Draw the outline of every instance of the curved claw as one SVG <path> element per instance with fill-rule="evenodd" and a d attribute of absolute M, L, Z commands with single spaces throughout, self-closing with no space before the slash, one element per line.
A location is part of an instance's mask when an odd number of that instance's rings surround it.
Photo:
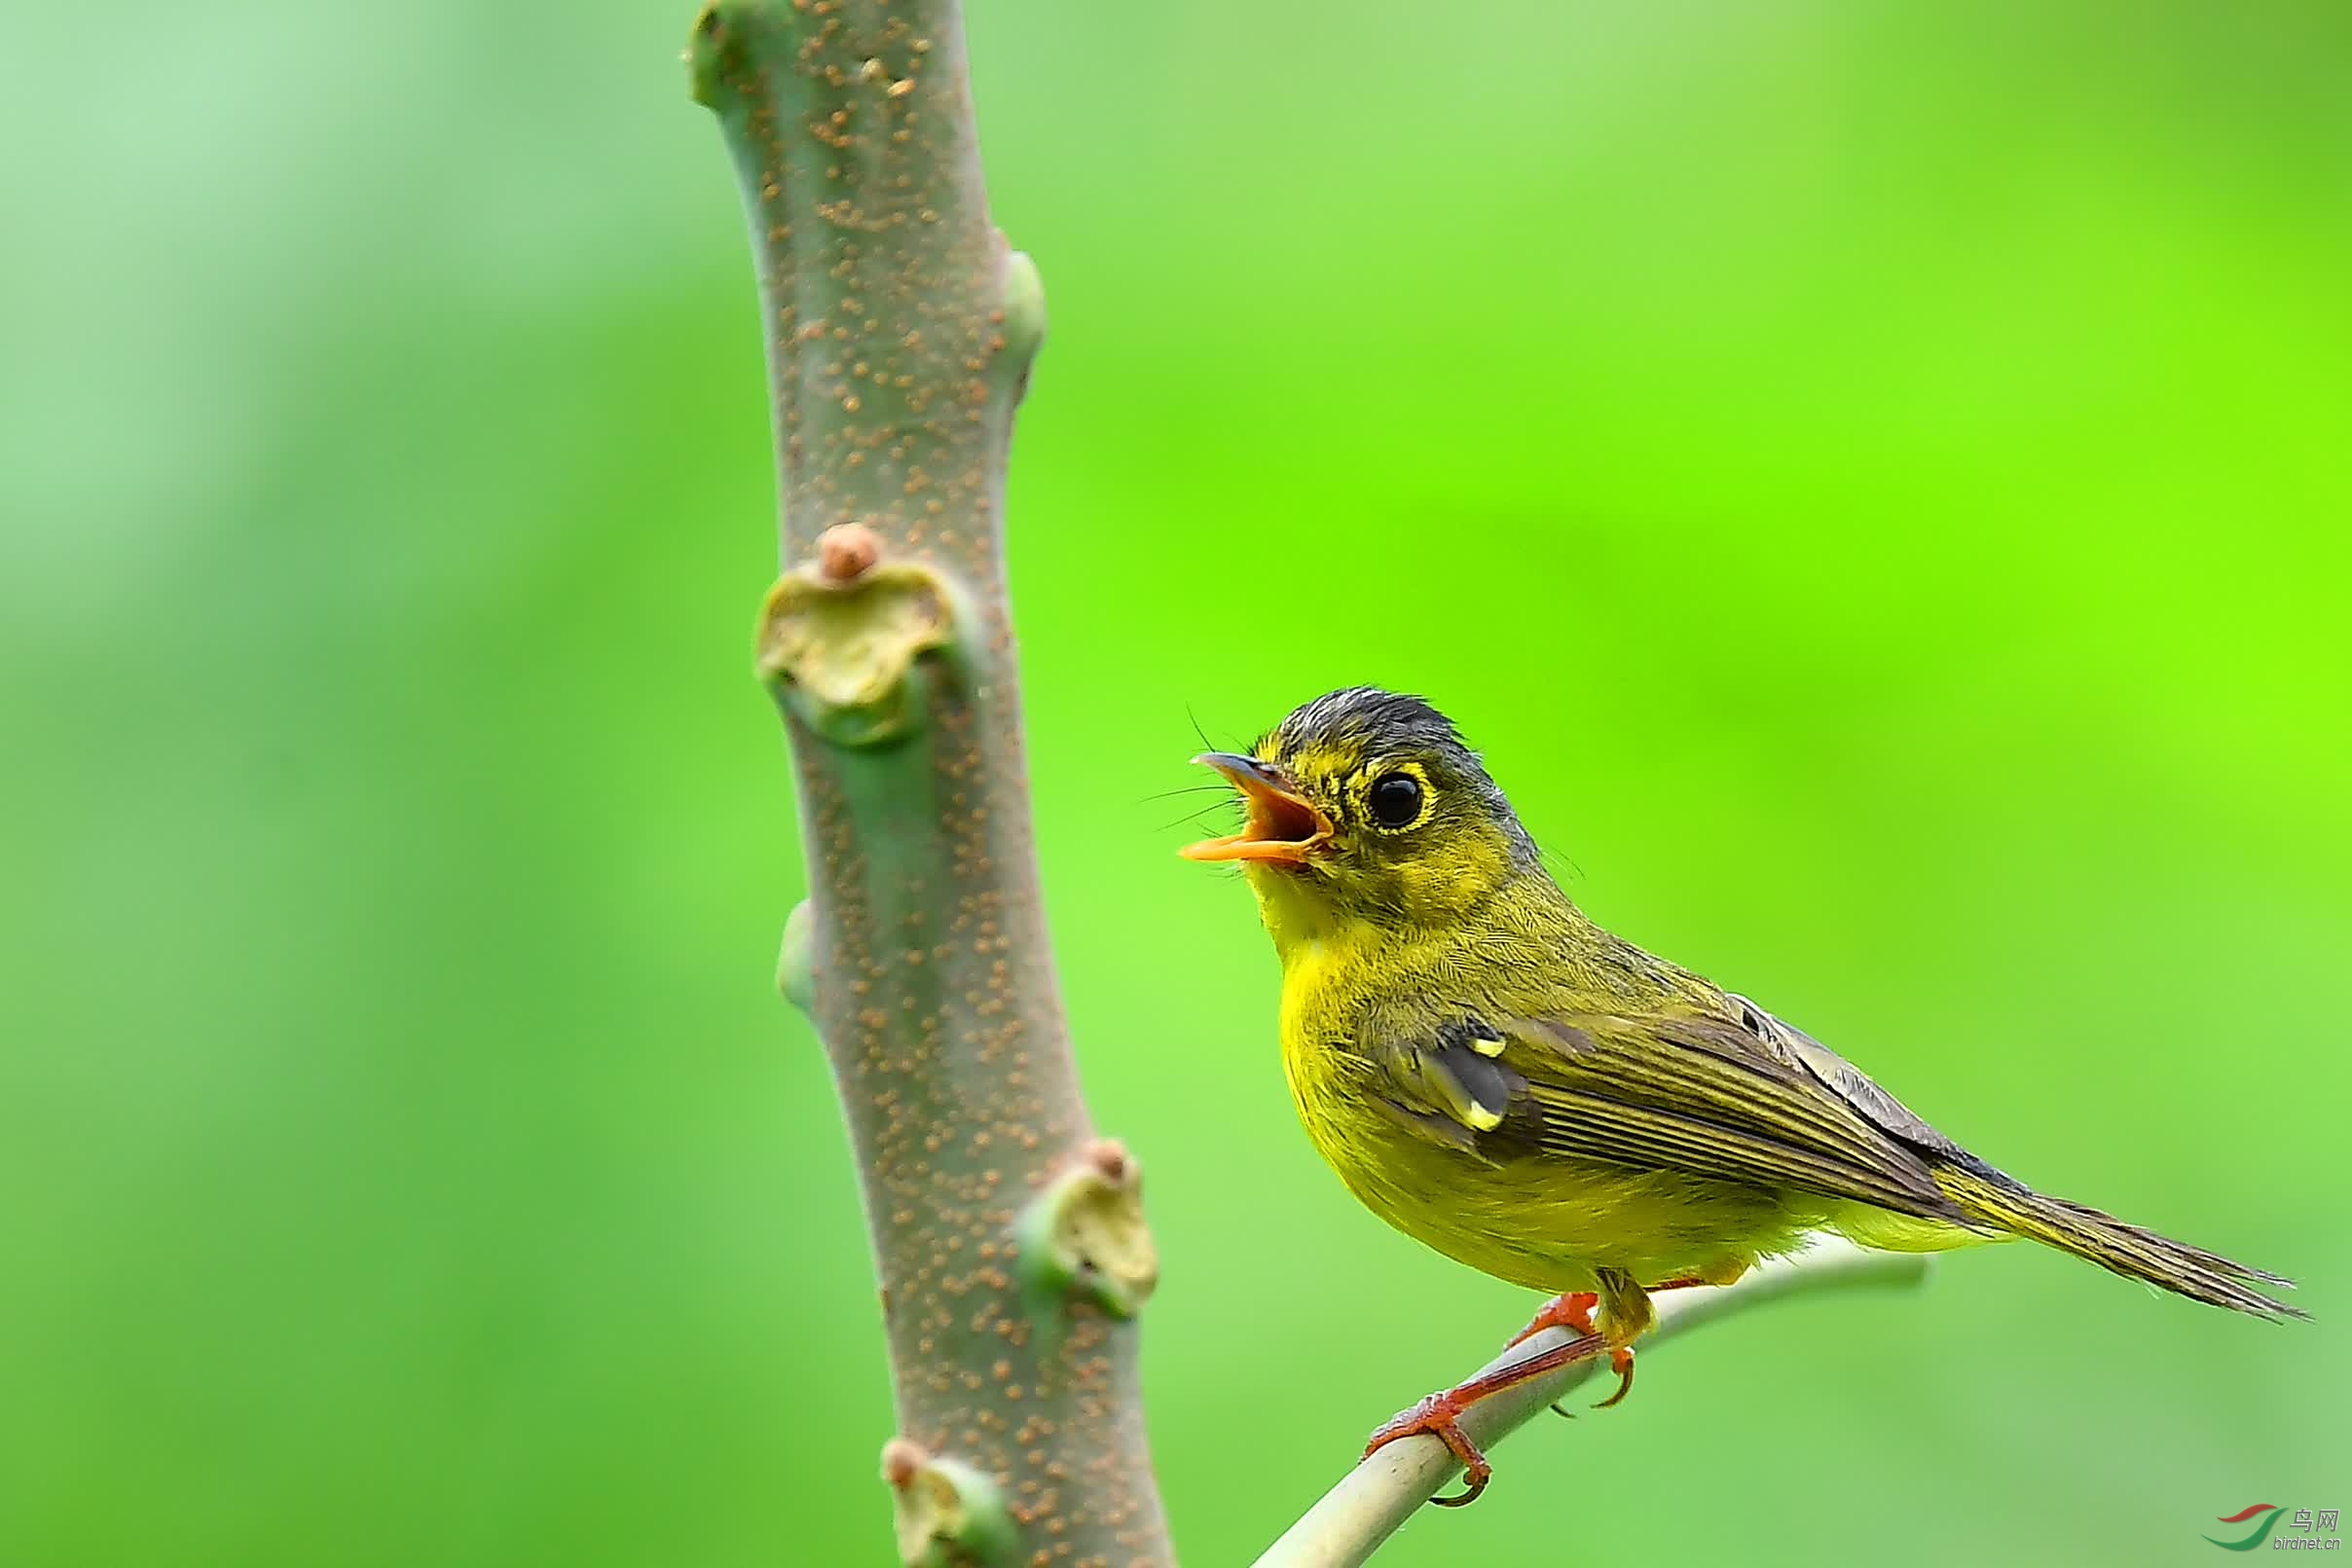
<path fill-rule="evenodd" d="M 1625 1399 L 1634 1383 L 1635 1355 L 1631 1348 L 1619 1347 L 1611 1352 L 1611 1369 L 1619 1375 L 1620 1383 L 1615 1392 L 1594 1405 L 1594 1409 L 1603 1409 L 1615 1406 Z"/>
<path fill-rule="evenodd" d="M 1364 1450 L 1365 1458 L 1400 1438 L 1426 1434 L 1438 1438 L 1463 1469 L 1467 1488 L 1460 1495 L 1430 1499 L 1441 1506 L 1461 1507 L 1479 1497 L 1492 1476 L 1492 1468 L 1459 1424 L 1457 1418 L 1478 1401 L 1601 1353 L 1609 1347 L 1599 1335 L 1585 1335 L 1545 1349 L 1450 1389 L 1427 1397 L 1374 1432 Z"/>
<path fill-rule="evenodd" d="M 1364 1449 L 1364 1458 L 1389 1443 L 1408 1437 L 1425 1435 L 1437 1437 L 1463 1468 L 1465 1488 L 1459 1495 L 1431 1497 L 1430 1502 L 1441 1507 L 1463 1507 L 1479 1498 L 1491 1478 L 1492 1467 L 1458 1423 L 1458 1416 L 1467 1405 L 1451 1393 L 1430 1395 L 1375 1431 Z"/>

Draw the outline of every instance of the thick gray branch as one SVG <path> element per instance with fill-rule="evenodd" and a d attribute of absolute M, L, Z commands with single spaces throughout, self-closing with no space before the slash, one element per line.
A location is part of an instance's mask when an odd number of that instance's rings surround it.
<path fill-rule="evenodd" d="M 1171 1560 L 1143 1432 L 1135 1370 L 1135 1320 L 1158 1276 L 1133 1156 L 1094 1132 L 1078 1087 L 1038 893 L 1011 616 L 1002 574 L 1004 472 L 1012 422 L 1045 324 L 1038 275 L 990 222 L 977 154 L 960 14 L 951 0 L 712 0 L 696 22 L 689 58 L 694 95 L 718 115 L 741 181 L 757 265 L 774 423 L 784 571 L 761 615 L 758 666 L 787 721 L 810 887 L 789 927 L 779 979 L 815 1021 L 832 1068 L 859 1168 L 889 1337 L 899 1432 L 882 1456 L 907 1563 L 1158 1565 Z"/>

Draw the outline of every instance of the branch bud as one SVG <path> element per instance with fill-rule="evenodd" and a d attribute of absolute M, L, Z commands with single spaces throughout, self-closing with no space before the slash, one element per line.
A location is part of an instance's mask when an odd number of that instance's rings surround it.
<path fill-rule="evenodd" d="M 777 972 L 778 989 L 787 1001 L 804 1013 L 814 1017 L 814 976 L 815 955 L 813 907 L 808 899 L 802 899 L 795 903 L 787 918 L 783 930 Z"/>
<path fill-rule="evenodd" d="M 932 1454 L 911 1440 L 895 1436 L 882 1447 L 881 1477 L 892 1490 L 898 1547 L 904 1568 L 954 1568 L 963 1564 L 1007 1562 L 1017 1540 L 996 1485 L 987 1476 L 961 1461 Z"/>
<path fill-rule="evenodd" d="M 1158 1277 L 1157 1251 L 1144 1218 L 1140 1192 L 1140 1164 L 1117 1139 L 1095 1139 L 1080 1149 L 1078 1160 L 1047 1184 L 1019 1220 L 1020 1270 L 1034 1294 L 1087 1297 L 1118 1318 L 1135 1317 L 1155 1291 Z"/>
<path fill-rule="evenodd" d="M 922 718 L 916 662 L 924 654 L 952 648 L 956 625 L 955 597 L 945 578 L 918 561 L 882 561 L 878 539 L 864 525 L 846 524 L 829 529 L 819 543 L 817 558 L 785 573 L 767 595 L 757 637 L 757 670 L 781 707 L 827 740 L 856 748 L 881 746 L 905 737 Z"/>

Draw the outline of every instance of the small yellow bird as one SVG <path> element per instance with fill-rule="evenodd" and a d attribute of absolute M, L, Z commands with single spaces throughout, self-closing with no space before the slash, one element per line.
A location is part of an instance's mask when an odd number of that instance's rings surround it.
<path fill-rule="evenodd" d="M 2251 1287 L 2293 1283 L 2026 1187 L 1937 1132 L 1837 1054 L 1756 1005 L 1599 929 L 1559 889 L 1502 793 L 1446 717 L 1418 698 L 1352 687 L 1301 706 L 1246 754 L 1200 755 L 1238 788 L 1248 814 L 1242 832 L 1187 847 L 1186 857 L 1241 864 L 1284 968 L 1279 1029 L 1287 1079 L 1309 1139 L 1355 1195 L 1389 1223 L 1458 1261 L 1555 1297 L 1512 1343 L 1558 1326 L 1577 1338 L 1424 1401 L 1376 1432 L 1367 1452 L 1415 1433 L 1438 1436 L 1464 1467 L 1467 1504 L 1492 1473 L 1456 1419 L 1474 1400 L 1606 1350 L 1620 1378 L 1613 1404 L 1632 1384 L 1632 1343 L 1653 1324 L 1653 1291 L 1733 1281 L 1759 1258 L 1798 1250 L 1809 1233 L 1830 1231 L 1876 1249 L 1933 1252 L 2022 1235 L 2203 1302 L 2274 1320 L 2304 1315 Z"/>

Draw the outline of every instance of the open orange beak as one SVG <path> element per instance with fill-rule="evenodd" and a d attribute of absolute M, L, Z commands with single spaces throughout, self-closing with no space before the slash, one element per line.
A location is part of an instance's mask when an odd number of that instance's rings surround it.
<path fill-rule="evenodd" d="M 1244 861 L 1300 863 L 1334 835 L 1334 824 L 1322 811 L 1291 789 L 1273 768 L 1251 757 L 1234 753 L 1207 752 L 1191 759 L 1221 772 L 1241 793 L 1248 812 L 1242 832 L 1189 845 L 1179 852 L 1185 858 L 1200 861 Z"/>

